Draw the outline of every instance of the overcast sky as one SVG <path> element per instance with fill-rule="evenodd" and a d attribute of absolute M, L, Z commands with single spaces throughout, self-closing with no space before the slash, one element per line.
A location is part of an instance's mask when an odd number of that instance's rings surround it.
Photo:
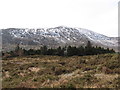
<path fill-rule="evenodd" d="M 109 36 L 118 36 L 118 1 L 120 1 L 120 0 L 0 0 L 0 29 L 5 28 L 38 28 L 62 26 L 75 27 L 84 28 L 103 34 Z"/>

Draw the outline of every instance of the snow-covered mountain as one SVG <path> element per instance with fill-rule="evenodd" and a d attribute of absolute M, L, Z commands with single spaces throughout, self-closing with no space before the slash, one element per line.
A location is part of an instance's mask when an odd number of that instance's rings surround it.
<path fill-rule="evenodd" d="M 15 44 L 30 45 L 38 45 L 36 46 L 42 45 L 46 45 L 51 47 L 70 45 L 78 45 L 76 46 L 82 45 L 86 45 L 87 41 L 91 41 L 93 45 L 108 47 L 113 48 L 118 46 L 118 38 L 116 37 L 108 37 L 104 35 L 100 34 L 97 33 L 86 29 L 80 28 L 74 28 L 62 26 L 58 26 L 60 27 L 50 28 L 39 28 L 35 29 L 21 28 L 15 28 L 1 29 L 2 31 L 2 35 L 3 45 L 12 45 L 10 44 L 15 45 Z"/>

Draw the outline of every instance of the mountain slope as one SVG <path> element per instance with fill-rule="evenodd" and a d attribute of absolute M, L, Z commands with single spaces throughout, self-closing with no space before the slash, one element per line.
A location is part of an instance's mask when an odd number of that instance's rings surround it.
<path fill-rule="evenodd" d="M 118 41 L 117 39 L 119 38 L 115 37 L 108 37 L 104 35 L 96 33 L 92 31 L 86 29 L 78 28 L 74 28 L 62 26 L 58 26 L 60 27 L 50 28 L 39 28 L 35 29 L 21 28 L 15 28 L 1 29 L 2 31 L 2 35 L 3 45 L 9 45 L 7 44 L 12 45 L 10 44 L 14 45 L 18 44 L 27 45 L 32 45 L 30 46 L 38 45 L 36 46 L 41 45 L 46 45 L 52 47 L 60 46 L 71 45 L 75 45 L 79 46 L 80 45 L 86 45 L 86 44 L 88 40 L 92 42 L 92 44 L 96 46 L 96 45 L 101 46 L 112 48 L 116 48 L 117 46 Z"/>

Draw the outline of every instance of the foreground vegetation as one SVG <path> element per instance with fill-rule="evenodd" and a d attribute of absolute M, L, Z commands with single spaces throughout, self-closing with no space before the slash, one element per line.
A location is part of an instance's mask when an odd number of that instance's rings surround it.
<path fill-rule="evenodd" d="M 101 55 L 81 56 L 64 57 L 60 56 L 55 56 L 39 55 L 35 55 L 23 56 L 19 57 L 7 58 L 4 60 L 3 61 L 2 74 L 3 72 L 3 80 L 2 84 L 3 88 L 120 88 L 119 85 L 119 80 L 120 78 L 118 76 L 120 73 L 120 66 L 118 60 L 118 54 L 101 54 Z"/>

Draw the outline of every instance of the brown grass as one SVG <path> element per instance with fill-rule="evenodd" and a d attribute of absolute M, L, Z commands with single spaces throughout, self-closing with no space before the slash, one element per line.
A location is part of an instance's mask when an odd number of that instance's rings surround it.
<path fill-rule="evenodd" d="M 81 88 L 114 88 L 118 87 L 118 82 L 117 80 L 119 73 L 116 73 L 120 67 L 119 66 L 117 62 L 118 62 L 118 55 L 116 54 L 102 54 L 104 55 L 85 56 L 75 56 L 69 57 L 49 56 L 42 56 L 38 55 L 22 57 L 10 58 L 6 59 L 8 60 L 3 60 L 3 71 L 2 69 L 3 77 L 3 88 L 13 88 L 18 87 L 37 88 Z M 105 73 L 105 71 L 101 68 L 106 67 L 106 69 L 107 69 L 111 71 L 115 71 L 112 73 Z"/>

